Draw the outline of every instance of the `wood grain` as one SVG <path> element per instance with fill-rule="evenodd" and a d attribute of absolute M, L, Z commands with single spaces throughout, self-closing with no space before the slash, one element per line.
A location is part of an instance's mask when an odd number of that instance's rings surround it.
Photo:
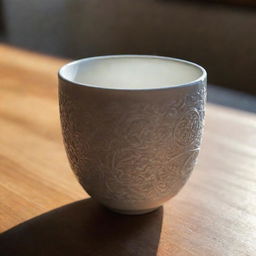
<path fill-rule="evenodd" d="M 0 50 L 0 223 L 1 238 L 0 243 L 0 255 L 176 255 L 221 255 L 256 255 L 256 115 L 216 105 L 208 104 L 204 139 L 198 163 L 189 181 L 179 194 L 154 213 L 142 216 L 123 216 L 109 212 L 90 199 L 77 182 L 69 167 L 62 142 L 58 113 L 57 92 L 57 69 L 68 61 L 32 53 L 1 44 Z"/>

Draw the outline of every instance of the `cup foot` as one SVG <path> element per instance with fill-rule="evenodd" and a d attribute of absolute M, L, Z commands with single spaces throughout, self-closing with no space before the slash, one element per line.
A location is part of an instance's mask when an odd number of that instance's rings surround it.
<path fill-rule="evenodd" d="M 140 215 L 149 213 L 156 210 L 161 207 L 162 206 L 154 208 L 143 210 L 123 210 L 111 208 L 107 208 L 110 210 L 116 213 L 127 215 Z"/>

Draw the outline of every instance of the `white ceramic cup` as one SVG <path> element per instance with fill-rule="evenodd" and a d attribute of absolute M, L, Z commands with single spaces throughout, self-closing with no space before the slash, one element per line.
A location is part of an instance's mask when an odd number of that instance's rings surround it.
<path fill-rule="evenodd" d="M 72 168 L 81 184 L 88 193 L 102 204 L 115 211 L 127 214 L 140 214 L 152 211 L 160 206 L 178 192 L 188 179 L 194 167 L 201 141 L 203 124 L 206 93 L 206 71 L 198 65 L 187 61 L 165 57 L 137 55 L 118 55 L 87 58 L 72 62 L 62 67 L 59 72 L 59 91 L 60 113 L 63 134 L 66 151 Z"/>

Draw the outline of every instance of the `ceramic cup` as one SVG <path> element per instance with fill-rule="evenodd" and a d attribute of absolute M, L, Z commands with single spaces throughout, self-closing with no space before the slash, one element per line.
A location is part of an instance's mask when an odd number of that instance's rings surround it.
<path fill-rule="evenodd" d="M 140 214 L 152 211 L 174 196 L 181 189 L 188 179 L 194 167 L 201 141 L 203 124 L 206 93 L 206 71 L 198 65 L 187 61 L 165 57 L 137 55 L 116 55 L 82 59 L 68 64 L 62 67 L 59 72 L 59 97 L 61 122 L 66 152 L 72 168 L 80 183 L 90 196 L 102 204 L 116 212 L 127 214 Z"/>

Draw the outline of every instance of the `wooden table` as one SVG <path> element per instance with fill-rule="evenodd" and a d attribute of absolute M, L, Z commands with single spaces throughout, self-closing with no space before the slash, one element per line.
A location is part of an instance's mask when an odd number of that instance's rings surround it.
<path fill-rule="evenodd" d="M 165 204 L 163 208 L 145 216 L 123 216 L 109 212 L 90 199 L 80 186 L 71 171 L 63 147 L 60 130 L 57 97 L 57 71 L 66 61 L 21 50 L 1 44 L 0 49 L 0 197 L 0 230 L 5 232 L 1 233 L 0 246 L 0 255 L 122 255 L 196 255 L 218 256 L 256 255 L 256 115 L 215 105 L 208 104 L 204 139 L 198 163 L 188 183 L 177 196 Z"/>

